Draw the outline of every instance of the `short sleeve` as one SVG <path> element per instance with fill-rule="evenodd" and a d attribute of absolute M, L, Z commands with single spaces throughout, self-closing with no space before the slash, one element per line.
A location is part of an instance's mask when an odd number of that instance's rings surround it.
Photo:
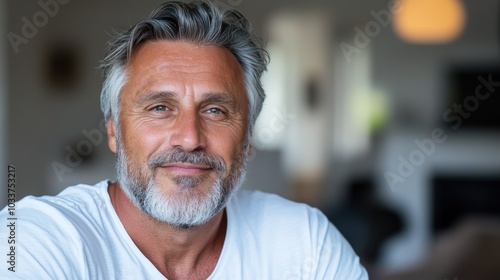
<path fill-rule="evenodd" d="M 360 262 L 361 261 L 345 238 L 341 234 L 327 219 L 321 212 L 321 215 L 327 224 L 323 237 L 319 236 L 317 247 L 319 248 L 315 258 L 317 259 L 315 273 L 314 277 L 311 279 L 336 279 L 363 280 L 368 279 L 368 274 Z"/>
<path fill-rule="evenodd" d="M 83 279 L 87 278 L 79 268 L 84 266 L 85 259 L 81 257 L 81 243 L 78 239 L 78 234 L 74 226 L 70 223 L 65 215 L 55 207 L 41 201 L 29 198 L 25 198 L 16 204 L 15 220 L 9 219 L 7 207 L 0 212 L 0 221 L 8 221 L 7 231 L 2 230 L 1 238 L 5 243 L 9 240 L 8 248 L 4 247 L 9 252 L 2 252 L 2 255 L 10 253 L 9 263 L 5 263 L 0 272 L 0 279 Z"/>

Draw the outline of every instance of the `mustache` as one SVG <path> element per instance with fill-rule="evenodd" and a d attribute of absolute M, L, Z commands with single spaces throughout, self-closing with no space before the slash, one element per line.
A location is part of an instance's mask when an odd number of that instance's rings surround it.
<path fill-rule="evenodd" d="M 155 169 L 163 165 L 175 163 L 187 163 L 195 165 L 200 165 L 207 166 L 217 171 L 221 172 L 226 170 L 226 166 L 222 158 L 217 156 L 207 154 L 204 150 L 195 151 L 187 152 L 179 148 L 173 148 L 166 152 L 152 155 L 148 160 L 148 164 L 150 168 Z"/>

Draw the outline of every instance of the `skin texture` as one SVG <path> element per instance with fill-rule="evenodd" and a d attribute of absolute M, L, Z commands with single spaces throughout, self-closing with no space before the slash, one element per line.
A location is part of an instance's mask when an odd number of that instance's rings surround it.
<path fill-rule="evenodd" d="M 244 86 L 242 69 L 234 55 L 228 50 L 213 46 L 204 46 L 182 41 L 171 42 L 165 41 L 145 42 L 136 50 L 127 66 L 128 79 L 121 93 L 120 130 L 123 148 L 132 166 L 142 168 L 147 165 L 148 158 L 155 153 L 167 151 L 173 148 L 180 148 L 187 152 L 202 150 L 209 154 L 222 158 L 228 169 L 235 164 L 234 159 L 242 153 L 247 129 L 247 100 Z M 145 256 L 169 279 L 206 279 L 214 269 L 221 252 L 226 230 L 225 210 L 221 211 L 205 224 L 187 229 L 176 228 L 153 219 L 144 213 L 131 202 L 116 182 L 110 185 L 109 192 L 115 210 L 132 239 Z M 173 178 L 177 176 L 195 176 L 203 179 L 194 189 L 200 196 L 206 194 L 213 185 L 215 171 L 206 167 L 179 163 L 159 167 L 155 179 L 157 184 L 166 195 L 184 195 Z M 116 126 L 110 119 L 108 125 L 108 143 L 112 152 L 117 153 Z"/>

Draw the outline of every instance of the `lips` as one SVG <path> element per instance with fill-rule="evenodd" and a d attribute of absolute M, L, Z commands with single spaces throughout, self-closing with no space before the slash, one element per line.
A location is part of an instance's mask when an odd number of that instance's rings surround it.
<path fill-rule="evenodd" d="M 176 173 L 174 174 L 181 175 L 199 175 L 209 171 L 213 169 L 208 166 L 202 165 L 198 165 L 187 163 L 172 163 L 170 164 L 166 164 L 159 167 L 169 172 Z"/>

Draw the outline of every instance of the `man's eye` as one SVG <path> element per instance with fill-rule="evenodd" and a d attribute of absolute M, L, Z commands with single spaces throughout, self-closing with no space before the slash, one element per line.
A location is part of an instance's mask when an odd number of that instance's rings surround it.
<path fill-rule="evenodd" d="M 215 114 L 221 114 L 223 113 L 222 110 L 221 110 L 217 108 L 209 108 L 211 109 L 207 110 L 208 113 Z"/>
<path fill-rule="evenodd" d="M 167 111 L 168 109 L 166 106 L 162 105 L 158 105 L 154 107 L 151 109 L 154 111 Z"/>

